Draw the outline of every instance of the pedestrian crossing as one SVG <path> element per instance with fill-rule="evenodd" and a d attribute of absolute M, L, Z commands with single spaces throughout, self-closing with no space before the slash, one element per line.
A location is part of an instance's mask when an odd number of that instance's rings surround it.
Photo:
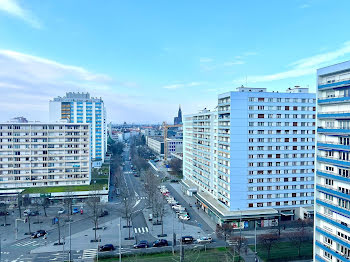
<path fill-rule="evenodd" d="M 27 240 L 29 241 L 19 242 L 15 244 L 14 245 L 14 246 L 18 247 L 33 246 L 37 246 L 41 244 L 37 242 L 39 241 L 33 240 Z"/>
<path fill-rule="evenodd" d="M 137 198 L 142 200 L 143 199 L 147 199 L 147 197 L 146 196 L 142 196 Z"/>
<path fill-rule="evenodd" d="M 82 260 L 87 259 L 92 259 L 92 260 L 96 257 L 97 253 L 97 249 L 86 249 L 84 250 L 83 251 Z"/>
<path fill-rule="evenodd" d="M 138 228 L 134 228 L 135 235 L 136 234 L 142 234 L 150 232 L 149 231 L 148 227 L 142 227 Z"/>

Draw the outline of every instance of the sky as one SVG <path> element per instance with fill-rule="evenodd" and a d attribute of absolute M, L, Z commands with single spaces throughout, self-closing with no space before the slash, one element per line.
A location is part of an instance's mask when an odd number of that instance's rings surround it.
<path fill-rule="evenodd" d="M 194 113 L 204 108 L 215 108 L 218 94 L 234 90 L 239 86 L 266 88 L 271 91 L 283 91 L 296 85 L 309 88 L 315 93 L 316 79 L 316 69 L 350 59 L 350 21 L 347 17 L 350 9 L 350 1 L 342 0 L 303 0 L 236 1 L 230 0 L 211 1 L 203 0 L 136 0 L 132 1 L 110 0 L 49 0 L 0 0 L 0 121 L 7 121 L 14 116 L 23 116 L 31 120 L 48 121 L 49 100 L 57 96 L 64 96 L 67 91 L 88 92 L 94 97 L 103 97 L 107 111 L 107 121 L 115 123 L 160 123 L 164 121 L 172 122 L 180 104 L 184 115 Z"/>

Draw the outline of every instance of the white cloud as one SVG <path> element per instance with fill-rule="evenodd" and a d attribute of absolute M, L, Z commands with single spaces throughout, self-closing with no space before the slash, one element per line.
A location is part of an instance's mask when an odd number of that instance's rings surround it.
<path fill-rule="evenodd" d="M 231 61 L 225 62 L 224 61 L 223 66 L 228 67 L 236 65 L 240 65 L 245 63 L 244 61 L 240 60 L 236 61 Z"/>
<path fill-rule="evenodd" d="M 200 59 L 200 63 L 208 63 L 213 61 L 213 59 L 207 57 L 203 57 L 201 58 Z"/>
<path fill-rule="evenodd" d="M 281 72 L 266 75 L 248 76 L 248 81 L 253 83 L 258 82 L 262 82 L 278 80 L 296 77 L 299 77 L 316 73 L 316 69 L 338 61 L 338 59 L 343 58 L 345 55 L 350 53 L 350 42 L 345 42 L 342 47 L 334 51 L 316 55 L 298 60 L 290 64 L 291 69 Z M 245 79 L 238 79 L 233 81 L 235 83 L 240 83 L 245 82 Z"/>
<path fill-rule="evenodd" d="M 162 88 L 167 89 L 175 89 L 187 87 L 192 87 L 201 85 L 203 83 L 197 82 L 192 82 L 188 83 L 180 83 L 168 85 L 163 86 Z"/>
<path fill-rule="evenodd" d="M 23 20 L 35 28 L 41 28 L 41 24 L 38 20 L 30 11 L 25 9 L 20 6 L 17 0 L 0 0 L 0 11 L 6 12 L 8 14 Z"/>
<path fill-rule="evenodd" d="M 119 112 L 121 107 L 125 109 L 124 114 L 126 115 L 136 110 L 126 109 L 128 104 L 133 105 L 137 101 L 142 101 L 142 99 L 131 94 L 138 92 L 132 87 L 137 87 L 136 83 L 129 81 L 116 81 L 107 75 L 94 73 L 82 67 L 65 64 L 52 60 L 13 51 L 0 49 L 0 104 L 2 105 L 0 109 L 0 121 L 6 121 L 13 116 L 23 115 L 32 120 L 40 120 L 44 121 L 48 119 L 48 101 L 54 97 L 65 95 L 65 92 L 73 91 L 78 92 L 89 92 L 93 96 L 103 97 L 108 109 L 113 108 L 108 112 Z M 142 112 L 136 112 L 140 115 Z M 116 118 L 122 116 L 119 114 Z"/>

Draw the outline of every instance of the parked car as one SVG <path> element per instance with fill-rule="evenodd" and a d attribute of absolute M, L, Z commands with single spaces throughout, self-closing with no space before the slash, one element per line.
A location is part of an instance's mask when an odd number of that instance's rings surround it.
<path fill-rule="evenodd" d="M 168 246 L 168 241 L 165 239 L 160 239 L 156 240 L 153 244 L 153 247 L 159 247 Z"/>
<path fill-rule="evenodd" d="M 111 251 L 115 250 L 115 248 L 113 244 L 106 244 L 104 245 L 99 247 L 99 251 L 101 252 L 106 251 Z"/>
<path fill-rule="evenodd" d="M 190 216 L 188 215 L 181 215 L 180 214 L 179 219 L 187 221 L 190 220 Z"/>
<path fill-rule="evenodd" d="M 191 236 L 183 236 L 182 238 L 181 236 L 180 242 L 183 244 L 190 244 L 194 242 L 194 238 Z"/>
<path fill-rule="evenodd" d="M 34 238 L 38 238 L 42 236 L 44 236 L 48 233 L 44 230 L 39 230 L 37 231 L 33 233 L 32 233 L 31 237 Z"/>
<path fill-rule="evenodd" d="M 31 210 L 29 209 L 27 209 L 23 211 L 23 213 L 26 217 L 27 216 L 31 213 Z"/>
<path fill-rule="evenodd" d="M 0 216 L 4 216 L 7 215 L 5 216 L 9 215 L 9 212 L 5 211 L 7 212 L 4 211 L 0 211 Z"/>
<path fill-rule="evenodd" d="M 75 207 L 75 209 L 74 207 L 72 213 L 75 214 L 79 213 L 79 209 Z"/>
<path fill-rule="evenodd" d="M 144 240 L 142 240 L 138 243 L 134 244 L 134 246 L 132 247 L 137 248 L 148 248 L 149 246 L 148 241 Z"/>
<path fill-rule="evenodd" d="M 175 205 L 171 207 L 173 208 L 171 209 L 178 210 L 182 208 L 182 206 L 180 205 Z"/>
<path fill-rule="evenodd" d="M 212 238 L 210 237 L 202 237 L 198 239 L 197 238 L 197 243 L 202 244 L 208 244 L 212 242 Z"/>
<path fill-rule="evenodd" d="M 108 215 L 109 214 L 108 211 L 104 210 L 103 212 L 102 210 L 99 216 L 99 217 L 103 217 Z"/>
<path fill-rule="evenodd" d="M 65 213 L 65 209 L 64 208 L 60 208 L 58 212 L 58 214 L 64 214 Z"/>
<path fill-rule="evenodd" d="M 149 216 L 148 220 L 151 221 L 153 220 L 153 214 L 149 214 Z"/>

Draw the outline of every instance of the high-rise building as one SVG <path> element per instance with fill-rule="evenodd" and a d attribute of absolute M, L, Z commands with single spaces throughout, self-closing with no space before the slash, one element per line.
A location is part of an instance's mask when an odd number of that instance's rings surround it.
<path fill-rule="evenodd" d="M 315 208 L 316 212 L 315 223 L 314 252 L 315 256 L 314 261 L 350 261 L 350 61 L 346 62 L 322 68 L 317 70 L 318 92 L 318 117 L 317 140 L 316 183 L 316 192 L 315 196 L 316 200 Z"/>
<path fill-rule="evenodd" d="M 241 87 L 235 92 L 230 92 L 218 95 L 218 111 L 204 110 L 197 114 L 185 115 L 183 130 L 184 134 L 183 161 L 183 188 L 189 192 L 198 191 L 195 196 L 202 207 L 216 222 L 231 221 L 233 225 L 242 227 L 251 225 L 250 221 L 263 217 L 268 220 L 262 222 L 265 226 L 277 223 L 276 219 L 289 220 L 308 217 L 313 215 L 315 130 L 315 94 L 309 93 L 307 88 L 296 87 L 288 90 L 284 93 L 274 92 L 267 92 L 265 88 L 249 88 Z M 239 220 L 247 223 L 239 224 Z"/>
<path fill-rule="evenodd" d="M 69 92 L 63 97 L 57 97 L 50 101 L 50 121 L 53 122 L 59 121 L 66 118 L 69 123 L 89 123 L 91 127 L 91 156 L 93 162 L 101 164 L 104 160 L 105 154 L 107 150 L 107 135 L 106 112 L 103 100 L 99 98 L 90 97 L 90 93 L 79 93 Z"/>
<path fill-rule="evenodd" d="M 179 106 L 178 114 L 175 118 L 174 116 L 174 125 L 182 124 L 182 113 L 181 106 Z"/>
<path fill-rule="evenodd" d="M 69 185 L 88 185 L 90 182 L 90 146 L 89 148 L 90 129 L 88 124 L 58 123 L 42 123 L 38 122 L 32 123 L 6 123 L 0 124 L 0 189 L 8 188 L 39 187 Z"/>

